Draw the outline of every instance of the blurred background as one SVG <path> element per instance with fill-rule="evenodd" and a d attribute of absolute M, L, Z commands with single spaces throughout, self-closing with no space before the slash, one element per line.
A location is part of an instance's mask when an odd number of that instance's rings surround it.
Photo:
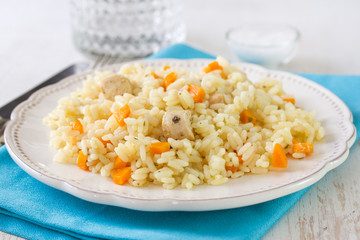
<path fill-rule="evenodd" d="M 231 60 L 237 59 L 226 43 L 225 34 L 227 30 L 240 24 L 249 23 L 276 23 L 293 25 L 300 31 L 301 35 L 299 50 L 291 62 L 281 67 L 282 70 L 298 72 L 338 74 L 360 74 L 360 46 L 360 0 L 342 0 L 293 1 L 279 0 L 270 1 L 262 0 L 224 0 L 220 1 L 212 0 L 179 0 L 184 6 L 182 17 L 186 27 L 186 38 L 185 43 L 214 55 L 221 55 Z M 0 82 L 1 86 L 7 86 L 0 93 L 0 105 L 5 104 L 9 100 L 42 81 L 72 63 L 88 61 L 75 47 L 71 37 L 70 2 L 65 0 L 35 0 L 31 1 L 19 0 L 13 1 L 2 1 L 0 9 Z"/>

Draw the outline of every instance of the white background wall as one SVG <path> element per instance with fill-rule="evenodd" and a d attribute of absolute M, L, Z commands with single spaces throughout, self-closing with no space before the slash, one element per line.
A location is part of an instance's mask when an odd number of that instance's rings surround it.
<path fill-rule="evenodd" d="M 270 1 L 262 0 L 184 0 L 184 17 L 187 27 L 187 43 L 216 55 L 221 55 L 233 60 L 235 58 L 227 46 L 224 35 L 227 29 L 242 23 L 261 22 L 287 23 L 296 26 L 302 34 L 300 49 L 294 60 L 282 68 L 289 71 L 306 72 L 340 74 L 360 74 L 360 13 L 360 0 L 320 0 L 312 1 L 308 0 L 300 1 L 274 0 Z M 22 0 L 4 1 L 0 4 L 0 87 L 0 105 L 45 79 L 62 68 L 72 63 L 86 60 L 75 49 L 71 40 L 69 9 L 68 1 L 64 0 L 36 0 L 30 1 Z"/>

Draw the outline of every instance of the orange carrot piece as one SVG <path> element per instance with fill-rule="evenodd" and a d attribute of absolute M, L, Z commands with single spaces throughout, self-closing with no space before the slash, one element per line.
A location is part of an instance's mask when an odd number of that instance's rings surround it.
<path fill-rule="evenodd" d="M 293 144 L 293 153 L 304 153 L 308 154 L 313 153 L 313 143 L 311 142 L 304 142 L 302 143 L 297 143 Z"/>
<path fill-rule="evenodd" d="M 256 117 L 252 111 L 250 110 L 245 110 L 247 109 L 243 110 L 241 114 L 240 119 L 242 123 L 249 123 L 249 122 L 253 123 L 254 126 L 256 123 Z"/>
<path fill-rule="evenodd" d="M 283 148 L 279 143 L 276 143 L 274 147 L 273 154 L 272 166 L 275 167 L 282 168 L 286 168 L 287 166 L 287 158 Z"/>
<path fill-rule="evenodd" d="M 153 154 L 163 154 L 161 153 L 166 152 L 170 150 L 170 143 L 166 142 L 157 142 L 155 143 L 151 143 L 150 146 L 150 152 Z"/>
<path fill-rule="evenodd" d="M 164 89 L 166 92 L 167 87 L 171 84 L 176 81 L 177 77 L 177 74 L 174 72 L 170 72 L 169 74 L 165 76 L 164 81 Z"/>
<path fill-rule="evenodd" d="M 113 179 L 114 183 L 119 185 L 123 185 L 128 181 L 131 176 L 131 168 L 129 167 L 124 167 L 126 168 L 115 169 L 113 172 Z"/>
<path fill-rule="evenodd" d="M 225 166 L 226 171 L 230 171 L 229 170 L 233 173 L 235 173 L 237 171 L 237 167 L 235 166 Z"/>
<path fill-rule="evenodd" d="M 188 89 L 187 89 L 190 94 L 191 94 L 193 98 L 195 103 L 199 103 L 203 101 L 205 97 L 205 94 L 206 96 L 204 89 L 200 87 L 195 85 L 188 84 Z"/>
<path fill-rule="evenodd" d="M 163 68 L 164 72 L 165 71 L 171 68 L 170 66 L 165 65 Z"/>
<path fill-rule="evenodd" d="M 292 141 L 293 144 L 297 144 L 299 142 L 297 140 L 293 138 Z"/>
<path fill-rule="evenodd" d="M 285 96 L 287 97 L 282 97 L 283 101 L 293 103 L 291 104 L 295 105 L 295 98 L 291 97 L 289 97 Z"/>
<path fill-rule="evenodd" d="M 87 171 L 89 170 L 89 168 L 86 164 L 87 160 L 87 155 L 84 155 L 84 154 L 80 149 L 77 161 L 77 166 L 81 169 Z"/>
<path fill-rule="evenodd" d="M 118 169 L 123 168 L 127 166 L 127 162 L 122 161 L 120 158 L 120 157 L 117 156 L 114 162 L 114 168 Z"/>
<path fill-rule="evenodd" d="M 82 132 L 83 134 L 83 126 L 81 122 L 79 121 L 81 120 L 77 120 L 70 123 L 70 124 L 73 131 L 79 131 L 81 135 Z"/>
<path fill-rule="evenodd" d="M 239 160 L 239 164 L 242 164 L 243 162 L 242 155 L 239 155 L 237 156 Z"/>
<path fill-rule="evenodd" d="M 224 75 L 226 74 L 222 71 L 221 71 L 220 75 L 223 79 L 227 79 L 227 75 Z"/>
<path fill-rule="evenodd" d="M 151 71 L 151 75 L 156 79 L 159 79 L 160 78 L 156 73 L 152 72 Z"/>
<path fill-rule="evenodd" d="M 232 170 L 232 173 L 236 172 L 238 169 L 238 167 L 234 166 L 225 166 L 226 171 L 230 170 L 231 172 Z M 243 162 L 242 155 L 237 155 L 239 162 L 239 164 L 242 164 Z M 235 150 L 234 152 L 236 152 Z"/>
<path fill-rule="evenodd" d="M 204 67 L 204 72 L 207 73 L 211 72 L 215 70 L 223 70 L 222 65 L 221 67 L 217 61 L 215 61 L 209 64 L 208 65 L 205 69 Z"/>
<path fill-rule="evenodd" d="M 131 112 L 129 106 L 126 104 L 115 113 L 114 114 L 116 119 L 118 123 L 121 127 L 126 125 L 124 124 L 126 124 L 124 120 L 128 117 L 129 117 L 129 116 Z"/>
<path fill-rule="evenodd" d="M 104 141 L 106 140 L 104 140 L 100 137 L 98 138 L 103 144 L 105 148 L 107 145 L 107 143 L 111 143 L 111 141 L 109 140 Z"/>

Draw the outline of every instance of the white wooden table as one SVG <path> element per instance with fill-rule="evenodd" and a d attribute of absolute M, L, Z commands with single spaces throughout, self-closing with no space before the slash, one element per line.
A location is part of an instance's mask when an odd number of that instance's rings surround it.
<path fill-rule="evenodd" d="M 228 48 L 224 36 L 227 29 L 242 23 L 253 22 L 263 22 L 286 23 L 296 26 L 302 34 L 300 49 L 294 60 L 281 69 L 291 71 L 313 73 L 346 74 L 360 74 L 360 46 L 360 1 L 356 0 L 287 1 L 283 0 L 270 1 L 262 0 L 225 0 L 221 1 L 211 0 L 184 0 L 185 10 L 184 17 L 187 28 L 187 43 L 216 55 L 221 55 L 232 60 L 236 59 Z M 20 0 L 16 1 L 2 1 L 0 8 L 0 87 L 0 106 L 65 67 L 75 62 L 86 61 L 76 50 L 72 44 L 71 37 L 68 2 L 63 0 L 52 1 L 42 0 L 27 1 Z M 360 146 L 357 142 L 352 149 L 346 162 L 328 174 L 311 188 L 299 202 L 265 235 L 264 239 L 358 239 L 360 235 L 360 183 L 359 179 L 360 165 Z M 14 236 L 0 231 L 0 239 L 20 239 Z"/>

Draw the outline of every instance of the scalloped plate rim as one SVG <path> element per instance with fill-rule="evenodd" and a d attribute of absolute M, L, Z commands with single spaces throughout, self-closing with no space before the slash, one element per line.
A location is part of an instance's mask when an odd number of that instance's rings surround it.
<path fill-rule="evenodd" d="M 198 211 L 187 207 L 182 208 L 180 202 L 184 203 L 189 202 L 219 201 L 244 198 L 255 195 L 259 195 L 256 200 L 249 204 L 237 204 L 237 207 L 251 205 L 287 195 L 307 187 L 321 179 L 326 173 L 335 168 L 345 161 L 349 153 L 349 148 L 355 142 L 356 131 L 352 121 L 352 114 L 346 104 L 333 93 L 324 87 L 303 77 L 291 73 L 275 70 L 269 70 L 257 65 L 246 63 L 233 63 L 237 66 L 241 65 L 246 67 L 255 68 L 262 71 L 268 75 L 274 73 L 300 78 L 305 81 L 330 94 L 332 98 L 336 98 L 337 102 L 342 104 L 347 110 L 349 117 L 347 124 L 351 124 L 353 128 L 352 134 L 347 140 L 344 151 L 333 159 L 327 162 L 316 172 L 297 181 L 273 189 L 265 190 L 258 192 L 221 198 L 205 199 L 175 199 L 169 198 L 157 199 L 135 198 L 127 196 L 122 196 L 117 193 L 113 193 L 97 192 L 82 188 L 64 180 L 58 179 L 39 172 L 34 169 L 21 159 L 17 154 L 17 149 L 12 149 L 13 145 L 12 139 L 8 132 L 10 128 L 16 125 L 19 121 L 20 110 L 28 104 L 36 99 L 40 93 L 64 84 L 75 84 L 75 80 L 84 77 L 94 71 L 89 71 L 79 74 L 70 76 L 57 83 L 41 89 L 36 92 L 26 101 L 18 105 L 11 115 L 11 120 L 5 132 L 5 140 L 8 151 L 17 164 L 24 170 L 32 176 L 44 183 L 53 187 L 69 193 L 88 201 L 130 208 L 133 209 L 149 211 L 164 211 L 175 210 Z M 144 202 L 142 201 L 178 202 L 165 209 L 152 209 L 151 206 L 139 207 L 138 204 L 132 205 L 117 204 L 111 203 L 112 199 L 104 201 L 104 199 L 94 198 L 93 194 L 98 195 L 106 195 L 112 197 L 110 198 Z M 183 60 L 169 58 L 165 59 L 143 60 L 140 62 L 167 62 L 172 61 L 179 62 L 209 62 L 209 59 L 195 59 Z M 98 70 L 108 70 L 123 65 L 123 63 L 107 66 Z M 213 206 L 211 207 L 204 207 L 199 210 L 212 210 L 229 208 L 223 206 L 217 208 Z M 268 194 L 275 191 L 274 190 L 282 192 L 277 194 Z M 235 207 L 230 205 L 230 208 Z M 78 191 L 82 192 L 81 195 Z"/>

